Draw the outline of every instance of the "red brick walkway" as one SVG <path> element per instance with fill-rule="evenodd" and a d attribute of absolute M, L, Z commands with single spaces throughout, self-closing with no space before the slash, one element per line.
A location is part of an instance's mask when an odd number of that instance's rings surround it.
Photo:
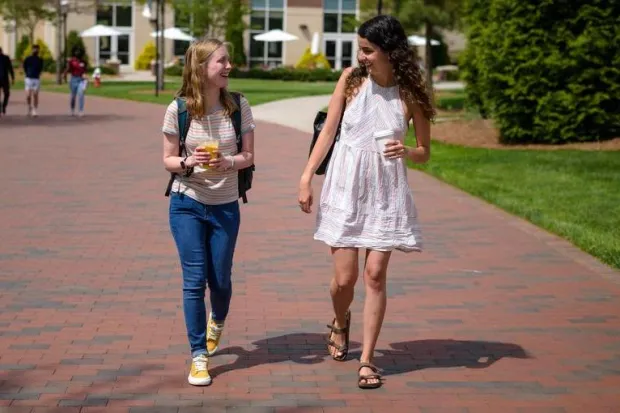
<path fill-rule="evenodd" d="M 426 253 L 394 256 L 389 277 L 389 304 L 376 362 L 388 373 L 385 387 L 374 392 L 356 389 L 356 360 L 338 364 L 325 356 L 323 336 L 331 315 L 327 291 L 332 266 L 325 246 L 312 240 L 314 218 L 300 213 L 296 201 L 297 180 L 306 159 L 309 136 L 291 129 L 260 123 L 257 130 L 257 173 L 249 204 L 242 207 L 243 219 L 235 271 L 235 292 L 222 353 L 212 358 L 213 386 L 199 389 L 186 384 L 188 352 L 182 316 L 179 267 L 167 222 L 167 199 L 162 196 L 168 178 L 161 164 L 160 122 L 165 107 L 87 97 L 88 116 L 81 120 L 66 117 L 67 96 L 44 94 L 40 118 L 32 122 L 24 117 L 23 95 L 15 92 L 10 116 L 0 120 L 0 200 L 0 407 L 0 412 L 218 412 L 222 411 L 283 412 L 566 412 L 591 413 L 620 411 L 620 277 L 563 242 L 458 191 L 416 172 L 411 174 L 426 238 Z M 363 287 L 360 283 L 353 311 L 354 358 L 359 356 Z"/>

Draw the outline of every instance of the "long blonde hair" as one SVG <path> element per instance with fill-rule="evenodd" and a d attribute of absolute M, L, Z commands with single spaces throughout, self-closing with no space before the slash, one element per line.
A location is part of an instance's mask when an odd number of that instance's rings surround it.
<path fill-rule="evenodd" d="M 203 93 L 204 76 L 203 64 L 207 63 L 212 54 L 221 47 L 228 47 L 228 44 L 217 39 L 213 38 L 201 38 L 190 45 L 185 54 L 185 64 L 183 72 L 183 84 L 176 96 L 185 98 L 188 111 L 191 117 L 199 119 L 205 115 L 205 105 Z M 227 115 L 231 116 L 238 108 L 228 89 L 222 88 L 220 92 L 220 101 Z"/>

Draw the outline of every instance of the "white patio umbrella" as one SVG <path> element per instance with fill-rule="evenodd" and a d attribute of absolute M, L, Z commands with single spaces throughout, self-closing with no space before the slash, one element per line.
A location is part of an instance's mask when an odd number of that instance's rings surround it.
<path fill-rule="evenodd" d="M 99 24 L 91 27 L 81 32 L 80 35 L 82 37 L 95 37 L 112 36 L 116 36 L 122 34 L 121 32 L 114 28 L 109 26 Z"/>
<path fill-rule="evenodd" d="M 172 27 L 170 28 L 166 28 L 163 32 L 163 37 L 167 39 L 183 41 L 193 41 L 194 37 L 184 32 L 180 29 L 176 27 Z M 150 34 L 151 37 L 157 37 L 161 36 L 161 31 L 157 31 Z"/>
<path fill-rule="evenodd" d="M 112 27 L 103 25 L 95 25 L 81 32 L 80 35 L 82 37 L 95 37 L 97 46 L 96 66 L 99 66 L 100 62 L 98 50 L 99 46 L 99 37 L 115 36 L 119 36 L 123 33 L 117 30 Z M 116 56 L 112 56 L 112 59 L 116 60 Z"/>
<path fill-rule="evenodd" d="M 298 37 L 289 33 L 283 31 L 279 29 L 275 29 L 267 32 L 256 35 L 253 38 L 258 41 L 271 42 L 277 42 L 279 41 L 283 42 L 290 41 L 299 39 Z"/>
<path fill-rule="evenodd" d="M 412 35 L 408 37 L 408 40 L 411 45 L 418 46 L 425 46 L 426 44 L 426 38 L 423 36 L 416 35 Z M 431 39 L 431 46 L 435 46 L 440 45 L 439 41 L 435 39 Z"/>

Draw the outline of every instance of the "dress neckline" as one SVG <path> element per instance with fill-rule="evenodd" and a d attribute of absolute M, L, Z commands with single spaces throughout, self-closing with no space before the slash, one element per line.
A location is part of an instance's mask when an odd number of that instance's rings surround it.
<path fill-rule="evenodd" d="M 397 83 L 391 86 L 382 86 L 377 83 L 369 73 L 368 77 L 371 83 L 381 89 L 392 89 L 398 87 L 398 85 Z"/>

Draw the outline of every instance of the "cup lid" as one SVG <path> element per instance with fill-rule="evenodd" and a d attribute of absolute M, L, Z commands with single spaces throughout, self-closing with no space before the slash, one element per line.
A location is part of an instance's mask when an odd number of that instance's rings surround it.
<path fill-rule="evenodd" d="M 379 131 L 376 131 L 373 136 L 376 138 L 381 138 L 394 135 L 394 131 L 392 130 L 383 130 Z"/>

